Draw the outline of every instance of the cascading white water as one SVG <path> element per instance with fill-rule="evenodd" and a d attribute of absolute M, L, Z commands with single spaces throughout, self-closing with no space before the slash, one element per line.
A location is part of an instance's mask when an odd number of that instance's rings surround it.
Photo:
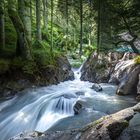
<path fill-rule="evenodd" d="M 47 94 L 43 95 L 39 98 L 32 102 L 22 106 L 12 113 L 12 107 L 10 106 L 11 107 L 6 106 L 1 108 L 1 112 L 5 113 L 5 115 L 0 115 L 0 120 L 4 120 L 0 122 L 0 132 L 1 140 L 6 140 L 6 138 L 14 135 L 22 131 L 27 130 L 34 130 L 42 132 L 48 129 L 49 128 L 56 122 L 60 119 L 70 116 L 74 115 L 73 107 L 75 102 L 76 102 L 76 98 L 72 94 L 68 95 L 64 93 L 61 93 L 57 92 L 59 93 Z M 11 103 L 12 102 L 18 106 L 19 103 L 24 102 L 25 98 L 24 96 L 23 99 L 19 97 L 19 98 L 16 99 L 20 101 L 16 103 L 16 101 L 15 100 L 9 101 L 9 104 L 7 100 L 7 105 L 10 105 Z M 10 113 L 6 112 L 4 111 L 6 110 L 11 112 L 9 116 L 9 114 Z M 26 95 L 27 99 L 29 95 Z"/>
<path fill-rule="evenodd" d="M 49 129 L 53 128 L 53 126 L 59 126 L 59 130 L 63 129 L 72 128 L 77 126 L 77 128 L 84 125 L 105 115 L 106 114 L 114 112 L 124 108 L 130 106 L 136 102 L 130 98 L 119 97 L 115 95 L 115 91 L 116 87 L 111 85 L 106 84 L 102 84 L 103 92 L 98 93 L 91 89 L 92 83 L 88 82 L 80 81 L 80 69 L 75 72 L 75 81 L 69 81 L 63 82 L 59 84 L 41 88 L 34 89 L 30 89 L 26 90 L 19 94 L 14 98 L 6 101 L 0 101 L 0 140 L 6 140 L 11 137 L 18 134 L 23 131 L 32 131 L 34 130 L 43 132 Z M 74 116 L 73 107 L 77 100 L 82 100 L 83 104 L 83 110 L 80 115 Z"/>

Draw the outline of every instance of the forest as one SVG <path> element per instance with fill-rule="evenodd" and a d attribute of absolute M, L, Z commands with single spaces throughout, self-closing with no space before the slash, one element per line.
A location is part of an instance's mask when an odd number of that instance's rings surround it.
<path fill-rule="evenodd" d="M 0 140 L 57 140 L 132 140 L 140 140 L 140 61 L 140 0 L 0 0 L 0 136 Z"/>

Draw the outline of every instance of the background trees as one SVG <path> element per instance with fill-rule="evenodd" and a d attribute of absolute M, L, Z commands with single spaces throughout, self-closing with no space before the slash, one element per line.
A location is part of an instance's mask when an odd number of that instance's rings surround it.
<path fill-rule="evenodd" d="M 119 0 L 117 1 L 111 0 L 58 0 L 2 0 L 0 2 L 0 46 L 1 52 L 9 50 L 14 53 L 24 59 L 29 59 L 34 58 L 34 53 L 41 53 L 43 52 L 48 55 L 50 51 L 54 52 L 59 51 L 65 51 L 66 53 L 73 52 L 70 54 L 81 55 L 87 55 L 96 49 L 99 52 L 106 52 L 114 50 L 116 47 L 120 47 L 122 45 L 130 45 L 135 53 L 139 53 L 139 40 L 140 30 L 139 26 L 140 22 L 139 15 L 140 17 L 140 12 L 139 8 L 140 4 L 139 0 Z"/>

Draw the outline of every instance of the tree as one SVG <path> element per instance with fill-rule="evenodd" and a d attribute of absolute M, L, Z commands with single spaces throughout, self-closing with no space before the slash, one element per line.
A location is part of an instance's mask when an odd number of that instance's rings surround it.
<path fill-rule="evenodd" d="M 100 35 L 101 31 L 101 0 L 99 0 L 98 3 L 98 13 L 97 26 L 97 53 L 99 53 L 101 44 L 101 33 Z"/>
<path fill-rule="evenodd" d="M 41 1 L 40 0 L 36 0 L 36 30 L 37 30 L 36 34 L 36 38 L 39 42 L 40 41 L 42 40 L 41 27 Z"/>
<path fill-rule="evenodd" d="M 114 28 L 114 30 L 117 30 L 117 33 L 115 33 L 119 36 L 117 37 L 116 38 L 115 45 L 124 44 L 130 45 L 134 52 L 138 54 L 140 53 L 138 49 L 135 44 L 136 44 L 135 42 L 137 41 L 139 33 L 139 27 L 140 21 L 136 19 L 140 14 L 140 10 L 138 8 L 140 5 L 140 1 L 136 0 L 133 1 L 129 0 L 123 0 L 125 1 L 116 2 L 112 1 L 110 8 L 112 13 L 115 13 L 116 16 L 112 17 L 114 18 L 116 22 L 112 24 Z M 129 38 L 128 40 L 123 37 L 122 36 L 120 41 L 120 35 L 118 35 L 119 34 L 126 34 L 126 33 L 130 35 L 132 39 L 130 40 Z M 118 27 L 116 26 L 119 25 Z"/>
<path fill-rule="evenodd" d="M 54 6 L 54 2 L 55 1 L 51 0 L 51 43 L 50 47 L 51 45 L 50 51 L 51 49 L 51 54 L 53 50 L 53 18 Z"/>
<path fill-rule="evenodd" d="M 23 23 L 25 29 L 26 35 L 27 38 L 31 45 L 32 36 L 31 38 L 31 8 L 30 10 L 31 5 L 30 0 L 18 0 L 18 12 L 21 19 Z"/>
<path fill-rule="evenodd" d="M 0 3 L 0 49 L 3 49 L 5 46 L 5 25 L 4 12 L 4 0 L 1 0 Z"/>
<path fill-rule="evenodd" d="M 43 15 L 44 29 L 46 29 L 47 31 L 48 25 L 48 21 L 47 8 L 47 0 L 43 0 Z"/>
<path fill-rule="evenodd" d="M 24 60 L 25 59 L 31 60 L 32 59 L 31 54 L 31 50 L 30 46 L 31 47 L 27 37 L 25 28 L 23 23 L 18 14 L 16 4 L 15 5 L 16 1 L 16 0 L 8 0 L 8 10 L 9 16 L 15 28 L 17 35 L 17 41 L 16 52 L 17 56 L 21 56 Z"/>
<path fill-rule="evenodd" d="M 80 0 L 80 48 L 79 52 L 80 58 L 82 54 L 83 40 L 83 0 Z"/>

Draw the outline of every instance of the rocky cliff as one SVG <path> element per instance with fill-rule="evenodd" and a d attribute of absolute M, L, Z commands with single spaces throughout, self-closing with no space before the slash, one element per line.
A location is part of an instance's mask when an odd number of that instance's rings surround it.
<path fill-rule="evenodd" d="M 10 66 L 9 70 L 4 73 L 0 73 L 0 97 L 6 96 L 13 95 L 17 92 L 27 88 L 30 88 L 34 86 L 44 86 L 52 84 L 56 84 L 67 80 L 73 80 L 74 78 L 74 74 L 71 68 L 70 64 L 65 56 L 60 56 L 56 58 L 55 59 L 54 65 L 48 65 L 44 67 L 39 67 L 36 71 L 28 73 L 22 72 L 24 71 L 19 68 L 11 68 Z"/>

